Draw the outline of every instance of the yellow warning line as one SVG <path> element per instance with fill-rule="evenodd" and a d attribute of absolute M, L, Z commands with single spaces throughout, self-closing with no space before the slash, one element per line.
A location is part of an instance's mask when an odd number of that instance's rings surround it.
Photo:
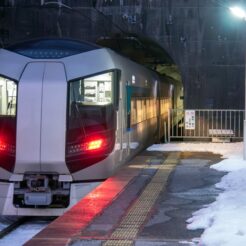
<path fill-rule="evenodd" d="M 153 177 L 150 182 L 135 202 L 128 212 L 123 218 L 119 225 L 111 235 L 110 239 L 106 241 L 103 245 L 106 246 L 129 246 L 133 245 L 133 241 L 136 237 L 139 232 L 141 227 L 147 218 L 148 215 L 160 194 L 164 190 L 169 176 L 171 172 L 177 164 L 179 160 L 180 152 L 174 152 L 170 153 L 166 160 L 160 165 L 148 165 L 144 168 L 156 168 L 157 170 L 156 174 Z"/>
<path fill-rule="evenodd" d="M 108 240 L 107 242 L 102 245 L 113 246 L 133 246 L 133 241 L 125 240 Z"/>

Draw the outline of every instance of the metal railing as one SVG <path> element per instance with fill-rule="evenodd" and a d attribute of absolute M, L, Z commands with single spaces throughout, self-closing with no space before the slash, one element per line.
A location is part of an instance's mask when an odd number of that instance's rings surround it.
<path fill-rule="evenodd" d="M 243 132 L 244 110 L 232 110 L 218 109 L 214 110 L 208 109 L 197 109 L 193 110 L 175 109 L 170 109 L 168 119 L 168 137 L 169 141 L 173 139 L 209 139 L 213 138 L 228 139 L 243 139 Z"/>

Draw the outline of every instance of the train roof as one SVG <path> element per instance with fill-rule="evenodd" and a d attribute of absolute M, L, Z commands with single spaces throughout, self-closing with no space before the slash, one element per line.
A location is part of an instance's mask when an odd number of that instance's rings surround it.
<path fill-rule="evenodd" d="M 66 57 L 86 52 L 102 48 L 95 44 L 90 43 L 82 41 L 73 40 L 67 39 L 34 39 L 36 40 L 31 40 L 9 46 L 5 49 L 19 54 L 33 59 L 57 59 Z"/>

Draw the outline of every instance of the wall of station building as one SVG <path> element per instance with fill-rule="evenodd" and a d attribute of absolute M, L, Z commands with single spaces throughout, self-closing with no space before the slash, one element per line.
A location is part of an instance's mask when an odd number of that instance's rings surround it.
<path fill-rule="evenodd" d="M 245 37 L 246 23 L 241 22 L 230 15 L 227 8 L 234 1 L 200 0 L 95 0 L 56 0 L 64 6 L 60 8 L 46 0 L 6 0 L 0 2 L 0 35 L 2 44 L 11 43 L 25 39 L 43 36 L 69 37 L 91 41 L 95 41 L 99 38 L 107 38 L 117 33 L 124 35 L 128 33 L 133 33 L 150 38 L 163 47 L 170 55 L 179 67 L 181 72 L 184 85 L 185 108 L 221 108 L 240 109 L 244 108 L 244 69 Z M 246 0 L 241 0 L 241 4 L 246 4 Z"/>

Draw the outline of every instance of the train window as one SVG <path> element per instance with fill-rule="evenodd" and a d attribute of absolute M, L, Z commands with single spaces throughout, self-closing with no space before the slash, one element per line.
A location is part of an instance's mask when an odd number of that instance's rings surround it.
<path fill-rule="evenodd" d="M 95 148 L 94 145 L 99 146 L 103 145 L 101 149 L 109 149 L 113 148 L 114 138 L 112 137 L 115 132 L 116 124 L 116 106 L 117 108 L 116 100 L 118 96 L 117 90 L 118 72 L 115 70 L 92 76 L 75 80 L 69 83 L 69 100 L 68 115 L 67 138 L 67 161 L 73 163 L 75 162 L 72 156 L 79 156 L 84 154 L 86 149 Z M 91 138 L 94 146 L 86 148 L 87 143 Z M 100 147 L 95 147 L 99 149 Z"/>
<path fill-rule="evenodd" d="M 66 57 L 74 55 L 93 50 L 101 48 L 99 46 L 85 42 L 80 42 L 72 40 L 60 39 L 35 39 L 37 40 L 33 40 L 20 43 L 7 47 L 7 50 L 18 53 L 18 54 L 29 57 L 35 59 L 57 59 Z"/>
<path fill-rule="evenodd" d="M 70 86 L 70 102 L 74 102 L 80 103 L 84 105 L 103 105 L 112 104 L 113 102 L 114 91 L 113 88 L 113 83 L 114 73 L 112 72 L 109 72 L 78 80 L 72 82 Z"/>
<path fill-rule="evenodd" d="M 68 143 L 72 141 L 76 141 L 77 137 L 89 134 L 93 132 L 101 131 L 105 131 L 107 129 L 113 129 L 115 126 L 115 110 L 117 109 L 118 87 L 119 76 L 120 74 L 118 70 L 113 70 L 115 71 L 110 71 L 88 77 L 75 80 L 69 83 L 69 94 L 68 117 L 68 132 L 67 137 Z"/>
<path fill-rule="evenodd" d="M 102 3 L 103 8 L 104 7 L 113 6 L 120 6 L 121 1 L 117 0 L 104 0 Z"/>
<path fill-rule="evenodd" d="M 16 134 L 16 117 L 17 85 L 14 81 L 4 77 L 0 76 L 0 158 L 1 162 L 0 163 L 0 167 L 12 172 L 14 167 L 15 159 Z"/>
<path fill-rule="evenodd" d="M 15 82 L 11 80 L 0 76 L 0 115 L 3 116 L 15 116 L 16 114 L 16 100 L 17 90 L 17 86 Z"/>

